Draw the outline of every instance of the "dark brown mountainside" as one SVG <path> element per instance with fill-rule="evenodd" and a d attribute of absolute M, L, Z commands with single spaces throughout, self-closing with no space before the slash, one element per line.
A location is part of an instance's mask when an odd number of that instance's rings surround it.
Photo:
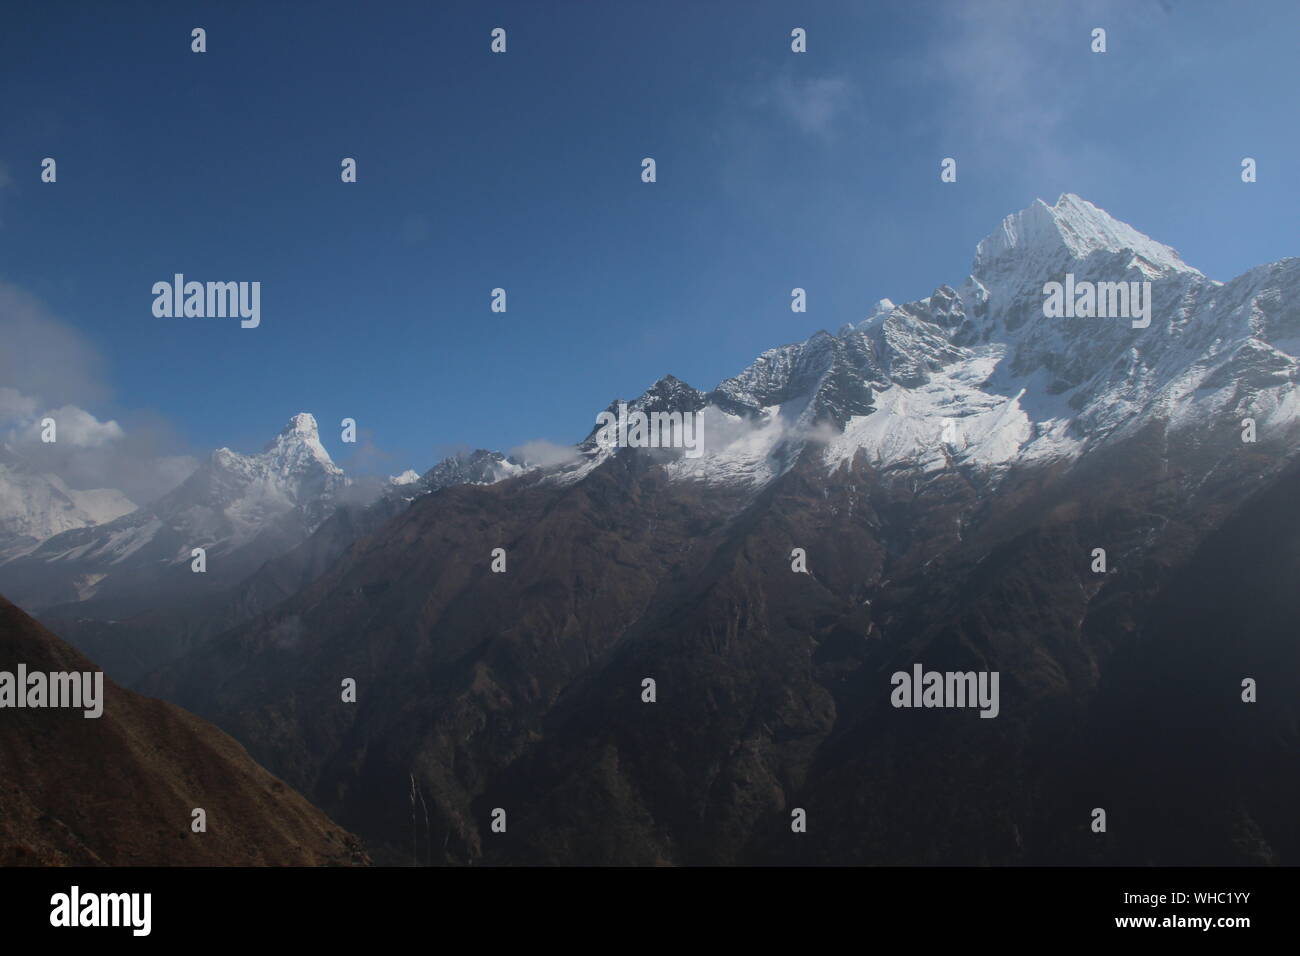
<path fill-rule="evenodd" d="M 81 709 L 0 708 L 0 865 L 345 865 L 367 861 L 356 840 L 298 794 L 254 762 L 239 744 L 206 722 L 169 703 L 140 696 L 105 680 L 103 716 L 88 720 Z M 0 670 L 14 673 L 19 662 L 30 672 L 84 672 L 96 669 L 91 662 L 9 602 L 0 597 Z M 198 807 L 206 811 L 207 832 L 191 833 L 191 812 Z"/>
<path fill-rule="evenodd" d="M 669 480 L 646 454 L 623 454 L 573 486 L 517 482 L 442 490 L 356 543 L 332 570 L 281 606 L 154 676 L 151 687 L 212 718 L 347 825 L 386 848 L 389 860 L 441 863 L 1245 863 L 1295 860 L 1300 851 L 1291 810 L 1300 794 L 1293 701 L 1300 692 L 1296 642 L 1280 624 L 1300 614 L 1293 588 L 1213 616 L 1184 595 L 1218 607 L 1251 580 L 1280 581 L 1300 572 L 1290 540 L 1300 540 L 1297 475 L 1258 482 L 1252 455 L 1229 428 L 1182 449 L 1159 433 L 1140 435 L 1068 471 L 1034 467 L 1010 473 L 991 497 L 973 472 L 882 472 L 859 462 L 831 474 L 802 462 L 751 499 L 730 488 Z M 972 710 L 901 710 L 890 707 L 890 674 L 921 662 L 927 669 L 1001 671 L 1001 714 L 985 720 Z M 1269 684 L 1256 705 L 1239 699 L 1244 676 Z M 1089 565 L 1093 547 L 1106 546 L 1111 568 L 1099 575 Z M 791 572 L 791 550 L 807 548 L 809 574 Z M 357 680 L 358 703 L 340 703 L 340 681 Z M 1092 810 L 1108 810 L 1108 833 L 1090 832 Z M 792 809 L 808 810 L 808 833 L 791 832 Z M 507 573 L 489 571 L 494 547 L 507 549 Z M 1246 548 L 1261 520 L 1278 535 Z M 657 681 L 657 702 L 642 702 L 642 679 Z M 495 809 L 507 811 L 507 832 L 491 831 Z M 1196 461 L 1189 473 L 1169 462 Z"/>

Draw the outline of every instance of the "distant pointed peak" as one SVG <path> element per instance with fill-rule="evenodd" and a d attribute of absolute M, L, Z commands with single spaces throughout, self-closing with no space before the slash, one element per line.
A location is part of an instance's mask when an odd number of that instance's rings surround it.
<path fill-rule="evenodd" d="M 293 415 L 276 437 L 265 446 L 264 451 L 268 452 L 288 446 L 306 446 L 319 456 L 323 456 L 325 460 L 329 460 L 328 454 L 321 445 L 317 421 L 312 414 L 304 412 Z"/>
<path fill-rule="evenodd" d="M 684 388 L 692 388 L 688 384 L 671 374 L 665 374 L 651 385 L 647 391 L 652 392 L 672 391 Z"/>
<path fill-rule="evenodd" d="M 434 465 L 426 474 L 433 474 L 444 471 L 472 466 L 488 461 L 500 461 L 506 459 L 502 453 L 481 448 L 473 449 L 463 447 L 447 454 Z"/>
<path fill-rule="evenodd" d="M 424 491 L 434 491 L 454 485 L 465 484 L 491 484 L 524 470 L 523 463 L 514 457 L 482 448 L 471 451 L 463 449 L 447 456 L 420 477 L 420 484 Z M 396 484 L 396 479 L 389 479 Z"/>
<path fill-rule="evenodd" d="M 848 324 L 841 329 L 841 334 L 850 329 L 855 329 L 865 330 L 882 321 L 895 311 L 897 307 L 893 301 L 886 297 L 878 300 L 869 315 L 855 324 Z"/>
<path fill-rule="evenodd" d="M 1067 192 L 1060 195 L 1054 206 L 1038 198 L 1025 210 L 1006 216 L 997 230 L 978 244 L 973 271 L 976 276 L 991 271 L 994 263 L 1012 257 L 1028 259 L 1065 250 L 1074 259 L 1083 259 L 1097 252 L 1130 252 L 1149 268 L 1164 272 L 1199 272 L 1182 261 L 1176 250 L 1147 236 L 1076 194 Z"/>
<path fill-rule="evenodd" d="M 671 374 L 666 374 L 656 381 L 638 398 L 632 401 L 631 405 L 642 405 L 684 400 L 691 401 L 698 399 L 703 394 L 694 388 Z"/>
<path fill-rule="evenodd" d="M 282 430 L 280 435 L 300 435 L 306 438 L 319 439 L 319 434 L 317 421 L 311 413 L 303 412 L 293 416 Z"/>
<path fill-rule="evenodd" d="M 313 415 L 306 412 L 295 414 L 274 439 L 265 446 L 262 454 L 272 456 L 275 460 L 285 463 L 304 457 L 315 460 L 332 472 L 342 473 L 320 441 L 317 421 Z"/>

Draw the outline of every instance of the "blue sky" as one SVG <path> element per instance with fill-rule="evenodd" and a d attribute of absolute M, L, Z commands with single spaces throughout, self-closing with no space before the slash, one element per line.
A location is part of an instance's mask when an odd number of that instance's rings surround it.
<path fill-rule="evenodd" d="M 0 310 L 18 300 L 29 321 L 0 344 L 0 380 L 44 408 L 74 403 L 98 419 L 165 436 L 160 448 L 256 450 L 297 410 L 316 414 L 328 449 L 346 468 L 355 450 L 338 442 L 338 421 L 355 417 L 369 442 L 357 468 L 422 471 L 456 446 L 509 449 L 531 440 L 578 441 L 614 397 L 633 397 L 666 372 L 708 389 L 769 348 L 864 317 L 881 296 L 904 302 L 965 277 L 977 241 L 1034 198 L 1074 191 L 1163 242 L 1215 279 L 1300 252 L 1299 3 L 939 3 L 591 2 L 461 3 L 9 3 L 0 33 Z M 230 319 L 155 319 L 150 287 L 179 271 L 191 279 L 261 281 L 262 326 L 246 331 Z M 360 181 L 340 183 L 339 161 L 356 157 Z M 1259 182 L 1240 183 L 1241 157 L 1258 160 Z M 508 53 L 489 53 L 490 30 L 508 30 Z M 508 313 L 489 312 L 490 289 L 507 289 Z M 792 287 L 808 289 L 808 313 L 789 311 Z M 807 29 L 809 53 L 790 52 L 790 29 Z M 189 52 L 192 27 L 207 29 L 208 53 Z M 39 163 L 55 156 L 59 182 L 41 184 Z M 959 181 L 940 183 L 939 162 L 955 156 Z M 1089 52 L 1094 26 L 1107 28 L 1108 53 Z M 640 182 L 642 157 L 657 159 L 658 183 Z"/>

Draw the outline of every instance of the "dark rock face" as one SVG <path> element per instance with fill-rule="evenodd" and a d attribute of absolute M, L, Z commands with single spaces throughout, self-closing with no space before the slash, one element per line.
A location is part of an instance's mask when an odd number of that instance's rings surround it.
<path fill-rule="evenodd" d="M 270 767 L 398 863 L 1241 863 L 1294 861 L 1300 853 L 1292 808 L 1300 794 L 1295 715 L 1300 669 L 1289 627 L 1297 598 L 1285 585 L 1300 568 L 1300 478 L 1293 470 L 1266 481 L 1228 428 L 1182 451 L 1162 435 L 1139 435 L 1075 466 L 1014 469 L 991 495 L 978 471 L 877 471 L 859 460 L 828 474 L 811 452 L 755 496 L 724 485 L 669 480 L 647 455 L 628 449 L 576 484 L 518 481 L 450 488 L 418 500 L 289 601 L 153 676 L 148 686 L 217 721 Z M 999 670 L 1001 714 L 890 707 L 890 674 L 919 662 L 934 670 Z M 1260 681 L 1260 703 L 1241 702 L 1242 678 Z M 1091 571 L 1092 548 L 1107 548 L 1110 573 Z M 358 703 L 340 703 L 340 681 L 357 680 Z M 792 549 L 807 549 L 809 574 L 791 571 Z M 1094 807 L 1107 809 L 1108 832 L 1090 832 Z M 491 550 L 507 550 L 507 572 L 491 573 Z M 791 832 L 792 809 L 807 810 L 808 832 Z M 507 811 L 506 833 L 490 830 L 494 809 Z M 642 702 L 643 679 L 656 681 L 657 701 Z"/>
<path fill-rule="evenodd" d="M 253 762 L 239 744 L 206 722 L 173 705 L 139 696 L 105 680 L 102 717 L 87 720 L 80 709 L 0 709 L 0 865 L 346 865 L 369 862 L 357 841 L 289 787 Z M 0 599 L 0 669 L 13 673 L 20 662 L 31 672 L 86 672 L 96 666 L 7 601 Z M 207 832 L 191 832 L 194 808 L 206 810 Z"/>

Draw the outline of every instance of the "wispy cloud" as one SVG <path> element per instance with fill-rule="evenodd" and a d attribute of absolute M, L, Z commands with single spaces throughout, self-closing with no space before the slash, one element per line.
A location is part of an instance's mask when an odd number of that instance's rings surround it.
<path fill-rule="evenodd" d="M 93 346 L 74 330 L 51 314 L 40 302 L 15 285 L 0 282 L 0 381 L 7 383 L 0 388 L 0 440 L 33 470 L 55 474 L 74 489 L 117 488 L 138 504 L 152 500 L 178 484 L 195 468 L 195 458 L 178 452 L 179 442 L 169 425 L 155 416 L 140 415 L 129 429 L 113 419 L 102 418 L 88 408 L 107 399 L 109 391 L 103 379 L 103 361 Z M 57 427 L 55 443 L 41 441 L 41 420 L 53 417 Z"/>
<path fill-rule="evenodd" d="M 944 15 L 933 18 L 935 27 L 923 60 L 915 65 L 920 74 L 939 78 L 952 120 L 947 136 L 968 155 L 977 155 L 983 160 L 1012 159 L 1030 172 L 1069 178 L 1077 170 L 1097 170 L 1098 163 L 1110 161 L 1071 127 L 1080 99 L 1093 90 L 1086 69 L 1062 71 L 1062 11 L 1058 5 L 1034 0 L 1005 0 L 978 4 L 952 3 L 944 8 Z M 1081 57 L 1089 56 L 1090 24 L 1117 30 L 1132 12 L 1127 5 L 1096 0 L 1074 7 L 1076 31 L 1068 40 Z"/>
<path fill-rule="evenodd" d="M 32 400 L 15 393 L 18 401 L 8 403 L 11 408 L 25 404 L 32 408 L 33 414 L 18 422 L 16 427 L 11 429 L 9 437 L 12 444 L 35 443 L 40 441 L 40 420 L 48 417 L 57 423 L 57 441 L 79 448 L 101 448 L 124 437 L 124 430 L 115 420 L 102 421 L 86 410 L 74 405 L 64 405 L 58 408 L 47 409 L 38 415 L 33 410 L 39 406 Z M 0 404 L 6 403 L 0 398 Z"/>
<path fill-rule="evenodd" d="M 773 110 L 804 133 L 828 139 L 834 137 L 837 122 L 850 110 L 855 99 L 854 87 L 842 77 L 796 77 L 790 70 L 783 70 L 775 75 L 757 97 L 758 106 Z"/>
<path fill-rule="evenodd" d="M 545 467 L 564 463 L 575 460 L 579 457 L 575 447 L 568 445 L 563 445 L 543 439 L 535 439 L 510 449 L 510 455 L 529 464 Z"/>
<path fill-rule="evenodd" d="M 1043 42 L 1053 12 L 1047 4 L 1027 2 L 1008 2 L 971 6 L 959 5 L 948 8 L 949 15 L 940 22 L 948 27 L 937 34 L 930 52 L 930 64 L 946 82 L 956 116 L 969 118 L 961 131 L 962 139 L 988 149 L 1004 150 L 1013 145 L 1042 154 L 1049 161 L 1059 160 L 1058 135 L 1063 119 L 1058 97 L 1043 95 L 1041 79 L 1047 72 L 1045 59 L 1049 54 Z"/>

